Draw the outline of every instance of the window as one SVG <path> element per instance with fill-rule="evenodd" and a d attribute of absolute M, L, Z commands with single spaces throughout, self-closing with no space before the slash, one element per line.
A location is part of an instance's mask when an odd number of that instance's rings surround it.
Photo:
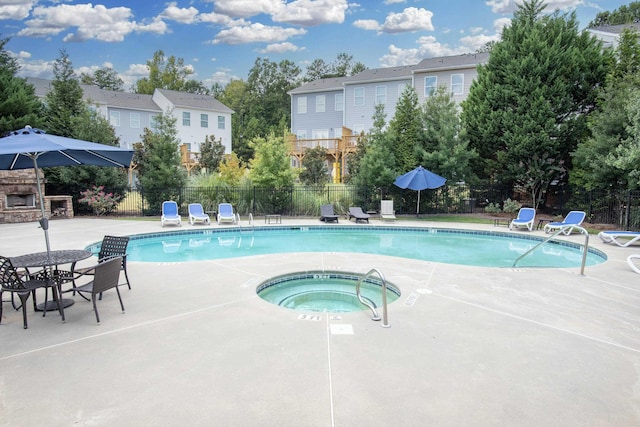
<path fill-rule="evenodd" d="M 387 87 L 385 86 L 376 86 L 376 104 L 385 104 L 386 102 L 386 93 Z"/>
<path fill-rule="evenodd" d="M 182 115 L 182 122 L 183 126 L 190 126 L 190 112 L 183 112 Z"/>
<path fill-rule="evenodd" d="M 202 114 L 200 115 L 201 127 L 204 128 L 208 128 L 208 115 L 206 114 Z"/>
<path fill-rule="evenodd" d="M 454 95 L 462 95 L 464 90 L 464 74 L 452 74 L 451 79 L 451 93 Z"/>
<path fill-rule="evenodd" d="M 364 88 L 355 88 L 354 91 L 354 106 L 364 106 L 365 100 Z"/>
<path fill-rule="evenodd" d="M 335 95 L 335 111 L 343 111 L 344 109 L 344 95 L 341 93 Z"/>
<path fill-rule="evenodd" d="M 130 113 L 130 127 L 133 128 L 140 128 L 140 114 L 138 113 Z"/>
<path fill-rule="evenodd" d="M 319 95 L 317 96 L 316 97 L 316 112 L 325 112 L 325 95 Z"/>
<path fill-rule="evenodd" d="M 299 130 L 297 133 L 297 139 L 307 139 L 307 131 L 305 130 Z"/>
<path fill-rule="evenodd" d="M 424 92 L 425 97 L 431 96 L 432 94 L 436 92 L 437 86 L 437 77 L 435 76 L 428 76 L 426 77 L 425 78 L 425 94 Z"/>
<path fill-rule="evenodd" d="M 218 129 L 225 129 L 225 117 L 223 116 L 218 116 Z"/>
<path fill-rule="evenodd" d="M 300 114 L 305 114 L 307 111 L 307 98 L 305 97 L 299 97 L 297 101 L 297 112 Z"/>
<path fill-rule="evenodd" d="M 110 121 L 111 125 L 115 127 L 120 126 L 120 112 L 116 111 L 110 111 L 109 114 Z"/>
<path fill-rule="evenodd" d="M 151 115 L 150 118 L 150 129 L 154 131 L 157 130 L 158 121 L 160 116 L 158 115 Z"/>

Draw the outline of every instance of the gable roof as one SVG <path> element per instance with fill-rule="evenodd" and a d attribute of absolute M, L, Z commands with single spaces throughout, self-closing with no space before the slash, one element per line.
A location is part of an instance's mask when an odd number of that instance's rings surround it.
<path fill-rule="evenodd" d="M 596 32 L 607 33 L 617 35 L 621 34 L 624 29 L 636 30 L 635 31 L 640 33 L 640 23 L 629 23 L 631 24 L 612 25 L 590 28 L 586 29 L 591 32 Z"/>
<path fill-rule="evenodd" d="M 289 94 L 307 93 L 316 92 L 324 92 L 334 90 L 342 90 L 344 81 L 345 81 L 346 77 L 336 77 L 332 78 L 320 79 L 308 82 L 296 88 L 289 91 Z"/>
<path fill-rule="evenodd" d="M 483 52 L 481 53 L 465 54 L 453 56 L 429 58 L 423 59 L 416 67 L 413 73 L 427 72 L 443 70 L 451 70 L 467 68 L 474 68 L 479 64 L 483 64 L 487 62 L 489 57 L 489 52 Z"/>
<path fill-rule="evenodd" d="M 369 82 L 400 80 L 411 78 L 412 73 L 416 66 L 417 65 L 408 65 L 406 66 L 401 66 L 381 68 L 363 70 L 363 71 L 352 76 L 346 78 L 344 84 L 371 83 Z"/>
<path fill-rule="evenodd" d="M 235 112 L 212 96 L 177 91 L 165 89 L 156 89 L 157 92 L 161 94 L 176 107 L 201 109 L 200 110 L 216 111 L 233 114 Z"/>

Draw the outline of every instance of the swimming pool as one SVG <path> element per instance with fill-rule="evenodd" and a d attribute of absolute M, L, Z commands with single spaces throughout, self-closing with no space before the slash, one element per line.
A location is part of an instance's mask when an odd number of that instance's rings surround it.
<path fill-rule="evenodd" d="M 258 228 L 251 230 L 236 228 L 188 230 L 132 235 L 127 252 L 129 261 L 148 262 L 181 262 L 242 257 L 268 254 L 330 252 L 366 253 L 453 264 L 490 267 L 512 267 L 515 260 L 540 242 L 542 238 L 527 234 L 440 228 L 369 226 L 339 226 L 321 225 L 317 226 L 282 226 Z M 582 253 L 579 245 L 560 240 L 544 244 L 518 262 L 518 267 L 580 267 Z M 586 262 L 587 266 L 604 262 L 607 256 L 599 250 L 589 248 Z M 99 251 L 99 242 L 87 248 L 95 252 Z"/>

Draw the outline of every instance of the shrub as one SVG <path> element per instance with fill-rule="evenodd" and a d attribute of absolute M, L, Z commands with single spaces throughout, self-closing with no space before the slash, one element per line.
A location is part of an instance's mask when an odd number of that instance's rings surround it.
<path fill-rule="evenodd" d="M 94 214 L 99 216 L 113 211 L 117 206 L 121 196 L 116 196 L 112 193 L 106 193 L 104 190 L 104 186 L 93 186 L 92 188 L 81 192 L 82 197 L 78 201 L 87 205 L 93 209 Z"/>
<path fill-rule="evenodd" d="M 503 211 L 507 213 L 514 213 L 518 211 L 522 206 L 522 204 L 509 198 L 504 201 L 503 207 Z"/>

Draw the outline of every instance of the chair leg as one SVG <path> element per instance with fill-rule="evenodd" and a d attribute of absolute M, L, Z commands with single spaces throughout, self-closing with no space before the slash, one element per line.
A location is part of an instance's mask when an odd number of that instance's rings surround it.
<path fill-rule="evenodd" d="M 63 324 L 66 320 L 65 319 L 64 309 L 62 301 L 61 284 L 54 284 L 52 287 L 52 291 L 54 299 L 57 302 L 58 310 L 62 318 L 62 319 Z M 46 310 L 46 305 L 45 307 L 45 312 Z"/>
<path fill-rule="evenodd" d="M 121 295 L 117 286 L 116 285 L 116 290 L 120 303 L 123 314 L 125 311 L 125 310 L 122 299 L 121 300 Z"/>
<path fill-rule="evenodd" d="M 23 324 L 24 330 L 28 328 L 27 318 L 26 303 L 29 297 L 30 293 L 26 292 L 27 293 L 19 293 L 19 296 L 22 303 L 23 319 Z"/>
<path fill-rule="evenodd" d="M 129 290 L 131 290 L 130 282 L 128 277 L 127 268 L 126 270 L 126 265 L 124 265 L 123 268 L 125 276 L 126 282 L 127 285 Z"/>
<path fill-rule="evenodd" d="M 95 296 L 97 295 L 93 294 L 92 297 L 93 306 L 97 322 L 97 323 L 101 323 L 100 322 L 98 311 L 96 304 L 96 300 Z"/>

